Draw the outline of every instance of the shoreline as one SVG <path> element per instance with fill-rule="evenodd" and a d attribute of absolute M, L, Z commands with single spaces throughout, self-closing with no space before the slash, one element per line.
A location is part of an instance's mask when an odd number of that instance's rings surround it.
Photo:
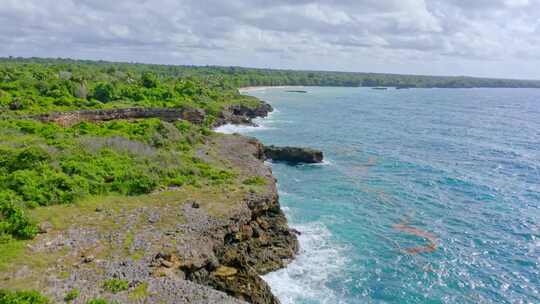
<path fill-rule="evenodd" d="M 45 221 L 51 227 L 30 241 L 22 255 L 42 256 L 57 255 L 70 262 L 47 261 L 38 267 L 33 265 L 24 272 L 17 271 L 28 264 L 30 259 L 15 259 L 8 264 L 0 277 L 2 288 L 16 285 L 28 279 L 33 282 L 29 287 L 42 293 L 55 303 L 60 303 L 70 289 L 81 290 L 76 303 L 84 303 L 90 299 L 99 298 L 126 303 L 139 303 L 129 297 L 140 286 L 149 292 L 142 295 L 148 303 L 197 303 L 204 298 L 207 303 L 239 303 L 276 304 L 280 303 L 262 276 L 266 274 L 286 267 L 299 251 L 296 231 L 290 228 L 280 204 L 275 177 L 265 162 L 263 146 L 258 140 L 241 135 L 219 135 L 214 136 L 196 152 L 203 161 L 214 163 L 225 163 L 238 172 L 240 189 L 221 195 L 217 187 L 207 186 L 201 190 L 189 188 L 172 188 L 138 197 L 114 202 L 116 208 L 111 208 L 111 201 L 107 199 L 92 200 L 89 208 L 72 205 L 66 214 L 77 214 L 82 216 L 70 217 L 60 227 Z M 71 118 L 94 121 L 139 117 L 156 117 L 166 121 L 178 115 L 177 109 L 141 110 L 126 109 L 121 111 L 89 112 L 64 112 L 48 118 L 60 123 L 74 122 Z M 222 123 L 250 122 L 255 118 L 267 116 L 273 108 L 258 98 L 260 104 L 254 109 L 240 106 L 222 114 Z M 102 287 L 110 277 L 133 285 L 113 294 Z M 116 218 L 133 219 L 120 222 L 112 229 L 96 229 L 109 226 L 109 221 Z M 94 243 L 107 244 L 93 248 L 88 245 L 88 238 Z M 196 115 L 182 115 L 184 120 L 193 120 Z M 257 178 L 257 184 L 249 184 L 244 181 Z M 52 275 L 56 281 L 52 286 L 49 279 Z M 69 255 L 62 252 L 63 248 L 69 248 Z M 57 273 L 70 273 L 65 278 Z M 49 275 L 43 276 L 45 266 Z M 48 212 L 43 219 L 49 220 Z"/>
<path fill-rule="evenodd" d="M 254 86 L 242 87 L 238 88 L 239 93 L 242 94 L 255 91 L 263 91 L 267 89 L 289 89 L 300 88 L 304 88 L 307 86 L 290 86 L 284 85 L 286 86 Z"/>

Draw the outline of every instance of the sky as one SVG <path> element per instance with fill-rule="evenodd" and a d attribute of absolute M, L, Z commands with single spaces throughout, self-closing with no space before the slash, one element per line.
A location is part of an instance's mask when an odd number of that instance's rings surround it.
<path fill-rule="evenodd" d="M 215 65 L 273 68 L 443 75 L 460 75 L 531 79 L 540 79 L 540 0 L 245 0 L 0 0 L 0 56 L 55 57 L 168 64 Z"/>

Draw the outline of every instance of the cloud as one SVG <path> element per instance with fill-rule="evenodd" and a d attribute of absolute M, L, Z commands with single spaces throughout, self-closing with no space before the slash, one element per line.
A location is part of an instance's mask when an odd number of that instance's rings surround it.
<path fill-rule="evenodd" d="M 521 68 L 525 62 L 538 62 L 540 51 L 540 0 L 319 0 L 235 0 L 223 1 L 201 0 L 24 0 L 3 0 L 0 15 L 0 56 L 29 56 L 67 57 L 180 64 L 214 64 L 271 67 L 415 73 L 431 72 L 424 67 L 418 67 L 419 62 L 433 67 L 432 73 L 482 75 L 487 73 L 496 76 L 540 78 L 540 71 Z"/>

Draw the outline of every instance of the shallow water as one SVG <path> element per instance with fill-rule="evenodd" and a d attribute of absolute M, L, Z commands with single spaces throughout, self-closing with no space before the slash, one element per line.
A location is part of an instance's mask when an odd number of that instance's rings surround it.
<path fill-rule="evenodd" d="M 540 303 L 540 90 L 516 89 L 422 89 L 378 91 L 365 88 L 307 88 L 308 94 L 288 93 L 282 88 L 256 91 L 251 94 L 269 102 L 278 110 L 267 119 L 260 120 L 261 128 L 239 128 L 222 130 L 245 133 L 257 137 L 267 144 L 305 146 L 323 149 L 327 164 L 292 167 L 281 164 L 271 164 L 278 180 L 281 202 L 292 226 L 301 231 L 301 254 L 288 268 L 264 276 L 282 303 Z"/>

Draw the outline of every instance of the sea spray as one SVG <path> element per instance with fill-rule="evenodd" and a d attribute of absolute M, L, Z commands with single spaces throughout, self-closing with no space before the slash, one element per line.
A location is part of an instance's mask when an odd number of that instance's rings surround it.
<path fill-rule="evenodd" d="M 345 303 L 340 301 L 336 291 L 326 285 L 337 278 L 347 263 L 346 254 L 346 248 L 339 244 L 332 242 L 332 237 L 330 231 L 321 223 L 312 222 L 312 223 L 291 226 L 302 233 L 298 237 L 300 244 L 300 251 L 295 260 L 285 268 L 271 273 L 264 276 L 263 279 L 269 283 L 274 294 L 280 299 L 283 304 L 310 303 Z"/>

